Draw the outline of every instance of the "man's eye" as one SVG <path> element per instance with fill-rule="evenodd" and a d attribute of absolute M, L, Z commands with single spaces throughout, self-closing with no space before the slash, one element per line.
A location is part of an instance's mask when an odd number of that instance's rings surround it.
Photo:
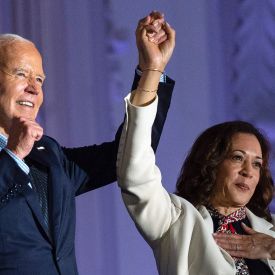
<path fill-rule="evenodd" d="M 17 71 L 16 76 L 20 77 L 24 77 L 25 78 L 26 77 L 26 73 L 22 72 L 18 72 Z"/>
<path fill-rule="evenodd" d="M 38 77 L 37 76 L 36 81 L 41 85 L 42 85 L 44 81 L 42 78 Z"/>

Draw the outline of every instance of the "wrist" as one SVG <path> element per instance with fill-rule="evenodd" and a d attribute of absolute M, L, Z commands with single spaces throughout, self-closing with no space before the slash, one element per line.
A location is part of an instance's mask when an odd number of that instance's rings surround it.
<path fill-rule="evenodd" d="M 19 151 L 21 150 L 15 150 L 17 149 L 11 148 L 8 144 L 5 149 L 18 158 L 22 160 L 23 160 L 25 156 Z"/>
<path fill-rule="evenodd" d="M 141 69 L 139 70 L 144 71 L 146 69 L 151 68 L 158 69 L 158 70 L 163 72 L 165 70 L 166 64 L 162 62 L 144 62 L 140 61 L 138 65 L 138 69 Z"/>
<path fill-rule="evenodd" d="M 150 67 L 148 68 L 143 69 L 142 73 L 143 72 L 148 71 L 159 73 L 162 74 L 165 72 L 157 68 Z"/>
<path fill-rule="evenodd" d="M 22 159 L 24 159 L 24 156 L 23 156 L 19 153 L 16 151 L 12 150 L 7 147 L 3 149 L 11 156 L 16 159 L 24 160 Z"/>
<path fill-rule="evenodd" d="M 159 80 L 161 75 L 161 72 L 153 70 L 147 70 L 143 71 L 140 79 L 138 84 L 139 88 L 143 88 L 141 89 L 152 91 L 157 90 L 159 84 Z"/>

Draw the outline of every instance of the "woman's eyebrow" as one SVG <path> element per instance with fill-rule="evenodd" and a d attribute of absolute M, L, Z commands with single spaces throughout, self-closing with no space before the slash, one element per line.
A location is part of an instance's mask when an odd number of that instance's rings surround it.
<path fill-rule="evenodd" d="M 244 150 L 240 149 L 235 149 L 231 151 L 234 152 L 238 151 L 244 154 L 245 156 L 247 154 Z M 256 156 L 257 159 L 261 159 L 262 161 L 263 158 L 259 156 Z"/>

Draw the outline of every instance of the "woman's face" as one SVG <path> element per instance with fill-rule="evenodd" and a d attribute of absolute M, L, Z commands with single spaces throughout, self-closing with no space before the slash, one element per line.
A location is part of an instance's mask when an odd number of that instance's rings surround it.
<path fill-rule="evenodd" d="M 262 153 L 260 144 L 258 140 L 253 134 L 238 133 L 233 135 L 231 142 L 231 147 L 228 154 L 218 167 L 217 171 L 216 182 L 211 201 L 212 205 L 217 208 L 221 207 L 232 208 L 239 208 L 246 205 L 250 200 L 253 195 L 260 178 L 260 172 L 263 160 L 262 159 Z"/>

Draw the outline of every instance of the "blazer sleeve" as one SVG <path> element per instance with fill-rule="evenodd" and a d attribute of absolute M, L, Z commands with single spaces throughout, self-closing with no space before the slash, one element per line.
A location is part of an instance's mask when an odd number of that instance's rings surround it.
<path fill-rule="evenodd" d="M 157 112 L 152 128 L 151 145 L 154 151 L 155 152 L 156 152 L 164 125 L 170 105 L 173 91 L 175 83 L 176 82 L 167 76 L 166 77 L 166 82 L 161 82 L 159 83 L 158 92 L 158 101 Z M 139 81 L 140 80 L 140 76 L 136 73 L 134 79 L 131 91 L 132 90 L 136 89 Z"/>
<path fill-rule="evenodd" d="M 154 241 L 159 239 L 168 231 L 170 227 L 178 218 L 181 212 L 180 207 L 176 206 L 172 200 L 170 195 L 161 184 L 161 172 L 155 164 L 155 156 L 151 146 L 151 129 L 156 111 L 157 107 L 157 100 L 151 104 L 145 107 L 136 107 L 130 104 L 127 98 L 127 118 L 122 133 L 118 152 L 117 167 L 118 184 L 122 191 L 123 200 L 131 216 L 140 232 L 150 244 Z"/>
<path fill-rule="evenodd" d="M 65 154 L 69 161 L 73 162 L 87 173 L 89 179 L 82 183 L 77 182 L 75 187 L 76 195 L 84 193 L 97 188 L 102 187 L 117 180 L 116 171 L 116 165 L 118 146 L 124 122 L 123 122 L 118 129 L 115 138 L 112 142 L 106 142 L 100 145 L 89 146 L 80 148 L 63 148 Z M 159 101 L 156 117 L 152 129 L 152 148 L 156 151 L 159 141 L 167 115 L 170 105 L 173 90 L 175 82 L 167 76 L 166 83 L 159 83 L 158 93 Z M 137 87 L 140 78 L 135 72 L 135 77 L 133 82 L 132 89 Z"/>

